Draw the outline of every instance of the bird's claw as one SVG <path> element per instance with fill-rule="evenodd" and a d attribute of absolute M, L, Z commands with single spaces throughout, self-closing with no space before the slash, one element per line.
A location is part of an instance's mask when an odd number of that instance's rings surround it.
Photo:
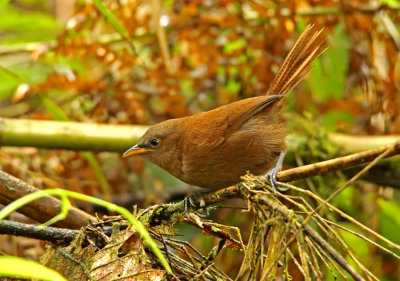
<path fill-rule="evenodd" d="M 266 173 L 265 178 L 266 182 L 271 185 L 275 194 L 277 189 L 279 192 L 285 192 L 289 189 L 286 187 L 282 186 L 278 180 L 277 179 L 276 174 L 282 170 L 276 167 Z"/>
<path fill-rule="evenodd" d="M 281 171 L 283 162 L 286 152 L 281 152 L 278 159 L 276 166 L 266 173 L 265 177 L 265 181 L 269 184 L 270 184 L 276 194 L 277 189 L 280 192 L 285 192 L 289 189 L 286 187 L 282 186 L 278 180 L 277 179 L 277 173 Z"/>
<path fill-rule="evenodd" d="M 199 209 L 198 210 L 199 206 L 197 206 L 194 200 L 196 194 L 193 194 L 184 198 L 184 207 L 185 213 L 187 218 L 190 218 L 190 208 L 194 208 L 195 209 L 194 213 L 198 216 L 203 218 L 208 216 L 209 214 L 208 208 L 206 207 L 204 207 Z"/>

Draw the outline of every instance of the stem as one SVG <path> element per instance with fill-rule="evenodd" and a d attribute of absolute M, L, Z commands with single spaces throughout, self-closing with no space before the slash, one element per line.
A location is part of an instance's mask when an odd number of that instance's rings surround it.
<path fill-rule="evenodd" d="M 132 146 L 144 134 L 148 127 L 139 125 L 132 126 L 130 125 L 119 125 L 97 124 L 62 121 L 52 121 L 0 118 L 0 146 L 30 146 L 42 148 L 79 150 L 100 151 L 122 152 Z"/>
<path fill-rule="evenodd" d="M 57 245 L 61 245 L 70 243 L 75 237 L 78 234 L 78 230 L 64 229 L 65 228 L 47 227 L 43 228 L 38 226 L 16 222 L 5 220 L 0 221 L 0 234 L 7 234 L 11 235 L 20 236 L 47 241 L 53 243 Z"/>

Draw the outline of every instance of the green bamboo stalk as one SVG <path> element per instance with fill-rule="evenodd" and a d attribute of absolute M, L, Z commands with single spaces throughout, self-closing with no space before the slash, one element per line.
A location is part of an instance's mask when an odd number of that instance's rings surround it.
<path fill-rule="evenodd" d="M 25 146 L 43 148 L 94 151 L 122 152 L 135 144 L 148 128 L 148 126 L 136 125 L 115 125 L 88 123 L 84 123 L 65 121 L 53 121 L 18 119 L 0 118 L 0 146 Z"/>

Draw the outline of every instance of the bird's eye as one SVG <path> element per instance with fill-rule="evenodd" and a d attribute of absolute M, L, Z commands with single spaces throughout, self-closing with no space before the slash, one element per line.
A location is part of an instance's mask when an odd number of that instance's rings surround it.
<path fill-rule="evenodd" d="M 150 144 L 151 142 L 151 145 L 155 147 L 156 146 L 158 146 L 159 142 L 159 140 L 157 139 L 151 139 Z"/>

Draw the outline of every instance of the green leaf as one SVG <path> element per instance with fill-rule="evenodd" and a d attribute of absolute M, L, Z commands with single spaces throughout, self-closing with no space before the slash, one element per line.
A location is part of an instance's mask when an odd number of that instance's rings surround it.
<path fill-rule="evenodd" d="M 128 38 L 128 33 L 125 29 L 120 23 L 115 15 L 103 4 L 101 0 L 93 0 L 93 2 L 98 9 L 112 26 L 123 38 Z"/>
<path fill-rule="evenodd" d="M 241 82 L 236 81 L 234 78 L 229 78 L 227 84 L 227 89 L 229 93 L 235 94 L 239 93 L 240 90 L 242 86 Z"/>
<path fill-rule="evenodd" d="M 226 54 L 230 54 L 246 46 L 247 46 L 247 44 L 246 40 L 242 37 L 227 43 L 224 47 L 224 48 L 223 52 Z"/>
<path fill-rule="evenodd" d="M 40 41 L 46 41 L 55 40 L 57 34 L 61 28 L 61 26 L 54 17 L 49 16 L 48 14 L 36 12 L 29 12 L 27 11 L 21 12 L 10 6 L 3 8 L 0 7 L 0 30 L 2 30 L 1 42 L 2 44 L 9 43 L 24 43 Z"/>
<path fill-rule="evenodd" d="M 80 74 L 84 74 L 87 70 L 84 63 L 82 59 L 72 58 L 60 55 L 57 55 L 57 57 L 53 58 L 50 55 L 46 57 L 48 63 L 54 65 L 54 67 L 59 71 L 57 72 L 61 72 L 64 70 L 61 68 L 67 69 L 68 73 L 70 71 L 79 75 Z"/>
<path fill-rule="evenodd" d="M 9 277 L 31 279 L 35 279 L 57 281 L 66 281 L 66 279 L 57 272 L 42 265 L 36 262 L 23 259 L 18 257 L 8 256 L 0 256 L 0 276 L 5 277 Z"/>
<path fill-rule="evenodd" d="M 46 97 L 42 97 L 42 100 L 43 104 L 49 112 L 50 112 L 54 119 L 61 121 L 69 121 L 69 119 L 67 115 L 65 113 L 55 102 L 50 99 Z"/>
<path fill-rule="evenodd" d="M 181 80 L 180 85 L 180 94 L 185 97 L 185 98 L 189 100 L 193 95 L 194 89 L 194 81 L 191 79 L 185 78 Z"/>

